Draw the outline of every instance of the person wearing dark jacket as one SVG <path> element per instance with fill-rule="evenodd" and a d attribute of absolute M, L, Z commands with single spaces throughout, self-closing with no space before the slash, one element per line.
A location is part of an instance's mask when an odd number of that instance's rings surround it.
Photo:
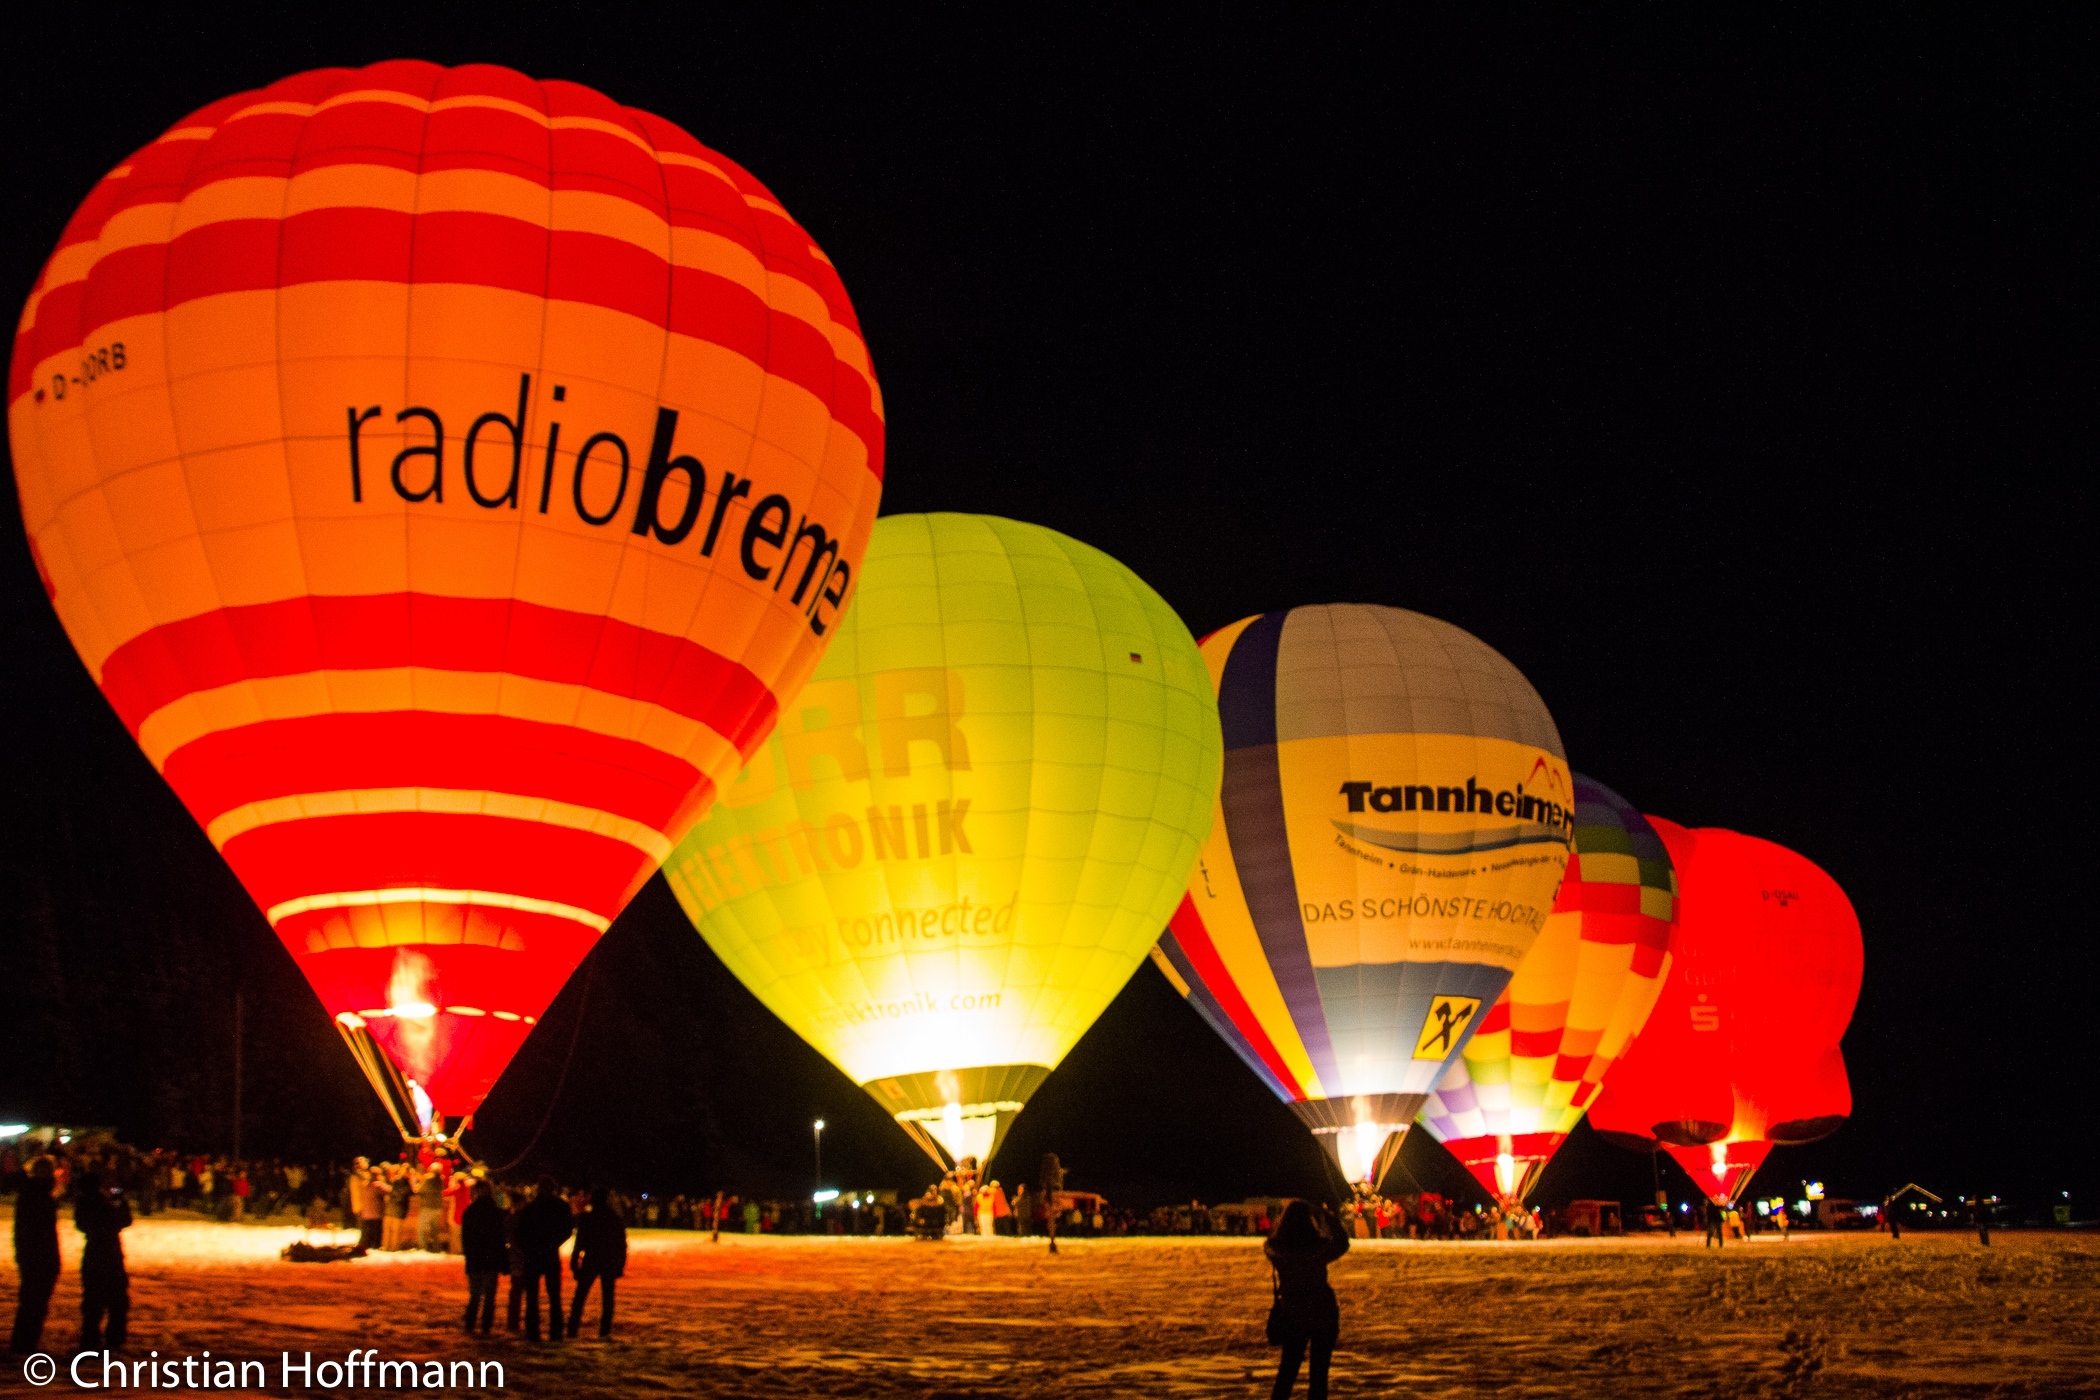
<path fill-rule="evenodd" d="M 539 1285 L 544 1280 L 549 1302 L 549 1331 L 551 1340 L 561 1340 L 564 1335 L 564 1316 L 562 1308 L 560 1247 L 573 1233 L 573 1215 L 553 1177 L 542 1177 L 534 1199 L 519 1213 L 516 1223 L 516 1240 L 525 1263 L 525 1332 L 528 1340 L 540 1340 Z"/>
<path fill-rule="evenodd" d="M 1264 1250 L 1273 1272 L 1273 1297 L 1268 1339 L 1282 1350 L 1271 1400 L 1283 1400 L 1291 1394 L 1301 1363 L 1310 1348 L 1311 1360 L 1308 1381 L 1310 1400 L 1326 1400 L 1328 1369 L 1339 1331 L 1339 1305 L 1326 1277 L 1327 1266 L 1347 1252 L 1351 1243 L 1337 1218 L 1317 1222 L 1307 1201 L 1294 1200 L 1286 1207 Z"/>
<path fill-rule="evenodd" d="M 607 1190 L 597 1188 L 591 1194 L 591 1209 L 576 1220 L 571 1267 L 577 1283 L 568 1323 L 568 1337 L 577 1337 L 587 1297 L 595 1280 L 601 1288 L 600 1338 L 611 1336 L 615 1302 L 615 1280 L 622 1276 L 627 1253 L 626 1226 L 609 1202 Z M 558 1315 L 554 1326 L 560 1326 Z"/>
<path fill-rule="evenodd" d="M 15 1183 L 14 1251 L 19 1277 L 18 1299 L 11 1339 L 11 1351 L 16 1355 L 29 1355 L 41 1351 L 41 1339 L 50 1301 L 60 1270 L 61 1258 L 58 1240 L 58 1202 L 53 1195 L 54 1173 L 50 1158 L 40 1156 Z"/>
<path fill-rule="evenodd" d="M 505 1212 L 495 1204 L 489 1184 L 481 1180 L 472 1186 L 472 1201 L 461 1217 L 460 1248 L 464 1258 L 469 1290 L 464 1329 L 470 1333 L 478 1329 L 483 1336 L 492 1332 L 498 1278 L 509 1271 L 510 1251 L 506 1236 Z"/>
<path fill-rule="evenodd" d="M 126 1339 L 128 1314 L 128 1281 L 120 1233 L 133 1222 L 129 1208 L 120 1193 L 103 1191 L 98 1173 L 86 1172 L 78 1178 L 75 1190 L 74 1226 L 85 1238 L 81 1268 L 82 1326 L 79 1350 L 86 1351 L 121 1350 Z M 106 1339 L 102 1323 L 107 1316 Z"/>
<path fill-rule="evenodd" d="M 505 1215 L 505 1236 L 508 1248 L 509 1278 L 507 1309 L 507 1331 L 516 1332 L 522 1330 L 522 1310 L 527 1273 L 525 1257 L 517 1233 L 518 1221 L 527 1203 L 522 1188 L 506 1188 Z"/>

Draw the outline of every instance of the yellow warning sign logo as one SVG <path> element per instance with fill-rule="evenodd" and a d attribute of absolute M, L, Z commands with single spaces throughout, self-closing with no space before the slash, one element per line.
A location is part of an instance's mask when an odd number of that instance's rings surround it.
<path fill-rule="evenodd" d="M 1480 999 L 1456 996 L 1439 996 L 1433 999 L 1415 1048 L 1413 1058 L 1419 1060 L 1441 1060 L 1447 1057 L 1457 1045 L 1481 1005 Z"/>

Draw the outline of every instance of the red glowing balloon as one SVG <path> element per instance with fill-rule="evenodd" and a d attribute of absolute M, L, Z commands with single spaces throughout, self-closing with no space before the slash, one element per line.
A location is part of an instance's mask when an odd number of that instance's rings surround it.
<path fill-rule="evenodd" d="M 672 124 L 582 87 L 498 69 L 401 61 L 304 73 L 202 108 L 109 172 L 72 220 L 24 308 L 9 376 L 9 435 L 30 550 L 62 624 L 110 703 L 251 893 L 402 1121 L 471 1114 L 578 962 L 765 737 L 821 657 L 861 561 L 880 497 L 883 437 L 879 391 L 838 273 L 764 185 Z"/>
<path fill-rule="evenodd" d="M 1813 1142 L 1837 1130 L 1852 1109 L 1840 1042 L 1857 1000 L 1864 964 L 1858 915 L 1837 883 L 1811 861 L 1775 843 L 1713 827 L 1692 831 L 1650 816 L 1668 848 L 1679 878 L 1679 941 L 1675 961 L 1648 1024 L 1606 1081 L 1589 1114 L 1593 1126 L 1623 1146 L 1670 1152 L 1714 1201 L 1735 1201 L 1773 1145 Z"/>

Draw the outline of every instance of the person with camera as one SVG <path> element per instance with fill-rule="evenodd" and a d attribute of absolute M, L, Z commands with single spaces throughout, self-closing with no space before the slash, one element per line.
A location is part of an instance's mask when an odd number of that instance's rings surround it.
<path fill-rule="evenodd" d="M 22 1357 L 39 1351 L 50 1300 L 62 1266 L 57 1227 L 59 1203 L 54 1195 L 55 1169 L 50 1157 L 39 1156 L 12 1181 L 16 1197 L 13 1226 L 15 1257 L 19 1274 L 19 1290 L 11 1341 L 11 1352 Z"/>
<path fill-rule="evenodd" d="M 132 1224 L 132 1214 L 120 1190 L 103 1188 L 98 1172 L 82 1172 L 75 1182 L 74 1226 L 85 1239 L 81 1268 L 81 1351 L 122 1350 L 127 1333 L 128 1309 L 128 1278 L 120 1232 Z"/>
<path fill-rule="evenodd" d="M 1272 1304 L 1267 1325 L 1268 1342 L 1282 1349 L 1271 1400 L 1284 1400 L 1292 1393 L 1299 1369 L 1310 1350 L 1309 1400 L 1326 1400 L 1329 1364 L 1339 1336 L 1339 1305 L 1327 1278 L 1327 1267 L 1350 1249 L 1350 1239 L 1333 1207 L 1323 1205 L 1317 1217 L 1308 1201 L 1294 1200 L 1286 1206 L 1264 1249 L 1272 1270 Z"/>

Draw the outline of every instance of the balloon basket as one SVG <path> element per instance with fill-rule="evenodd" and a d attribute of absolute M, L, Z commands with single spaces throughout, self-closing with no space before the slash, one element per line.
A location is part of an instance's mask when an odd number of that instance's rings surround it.
<path fill-rule="evenodd" d="M 477 1161 L 461 1144 L 461 1138 L 472 1122 L 472 1114 L 465 1115 L 448 1135 L 444 1128 L 444 1115 L 433 1110 L 412 1081 L 407 1079 L 381 1045 L 372 1037 L 363 1018 L 346 1011 L 333 1019 L 337 1030 L 406 1144 L 433 1149 L 443 1148 L 471 1166 Z"/>

